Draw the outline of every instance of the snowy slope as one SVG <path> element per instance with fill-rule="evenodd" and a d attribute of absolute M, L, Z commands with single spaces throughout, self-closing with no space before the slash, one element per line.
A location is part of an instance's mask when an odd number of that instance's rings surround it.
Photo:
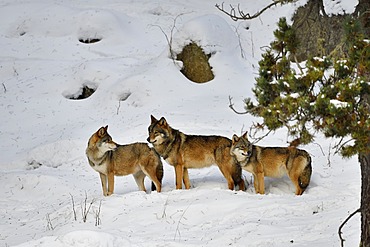
<path fill-rule="evenodd" d="M 313 169 L 312 182 L 303 196 L 294 196 L 294 187 L 288 179 L 266 179 L 266 195 L 256 195 L 252 185 L 244 192 L 228 190 L 226 182 L 217 167 L 189 171 L 192 189 L 175 191 L 173 168 L 164 162 L 165 173 L 162 193 L 139 192 L 132 176 L 116 178 L 115 195 L 103 198 L 98 174 L 88 164 L 84 153 L 88 139 L 99 127 L 109 124 L 109 132 L 117 143 L 145 142 L 151 113 L 157 117 L 164 116 L 173 127 L 189 134 L 215 134 L 230 137 L 235 133 L 240 134 L 258 120 L 248 115 L 238 115 L 230 111 L 228 97 L 232 97 L 236 108 L 242 111 L 244 98 L 253 96 L 251 90 L 262 50 L 272 39 L 277 20 L 282 16 L 291 16 L 296 8 L 306 2 L 275 7 L 253 21 L 233 22 L 215 8 L 215 2 L 206 0 L 172 1 L 97 1 L 3 0 L 0 4 L 0 73 L 1 77 L 0 96 L 0 154 L 0 246 L 280 246 L 338 246 L 337 228 L 348 214 L 359 207 L 360 183 L 359 166 L 356 159 L 344 160 L 329 151 L 337 140 L 327 140 L 318 135 L 315 143 L 304 147 L 313 156 Z M 210 60 L 215 76 L 213 81 L 200 85 L 187 80 L 180 72 L 181 63 L 171 61 L 165 34 L 172 39 L 172 47 L 176 52 L 192 40 L 202 45 L 206 51 L 213 54 Z M 359 217 L 357 216 L 343 228 L 347 246 L 355 246 L 359 242 L 360 230 Z M 259 145 L 287 146 L 287 137 L 283 130 L 266 137 Z M 347 13 L 353 11 L 353 0 L 335 3 L 327 1 L 326 7 Z M 265 6 L 265 1 L 245 1 L 239 6 L 252 14 Z M 67 97 L 79 94 L 84 86 L 98 88 L 92 96 L 83 100 L 72 100 Z M 100 42 L 89 44 L 80 43 L 79 39 L 99 38 Z M 85 202 L 92 205 L 84 223 L 83 216 Z M 245 179 L 251 184 L 251 174 L 243 172 Z M 238 1 L 233 0 L 227 3 L 238 5 Z M 146 178 L 147 189 L 151 182 Z"/>

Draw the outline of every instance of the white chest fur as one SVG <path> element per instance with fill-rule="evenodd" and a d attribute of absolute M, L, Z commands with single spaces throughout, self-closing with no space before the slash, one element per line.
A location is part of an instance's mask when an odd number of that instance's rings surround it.
<path fill-rule="evenodd" d="M 92 166 L 93 169 L 98 172 L 106 175 L 107 173 L 107 162 L 102 162 L 101 164 Z"/>

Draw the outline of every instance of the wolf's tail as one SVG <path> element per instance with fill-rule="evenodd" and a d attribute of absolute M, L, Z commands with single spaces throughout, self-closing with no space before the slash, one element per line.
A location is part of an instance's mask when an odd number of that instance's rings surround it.
<path fill-rule="evenodd" d="M 307 154 L 306 158 L 307 160 L 306 165 L 298 179 L 299 187 L 301 188 L 302 192 L 303 193 L 308 186 L 309 185 L 312 172 L 311 159 L 311 157 Z"/>
<path fill-rule="evenodd" d="M 164 175 L 163 169 L 163 165 L 159 156 L 158 157 L 158 165 L 156 171 L 156 176 L 160 183 L 162 184 L 163 175 Z M 156 187 L 154 183 L 152 181 L 151 190 L 154 191 L 156 190 Z"/>

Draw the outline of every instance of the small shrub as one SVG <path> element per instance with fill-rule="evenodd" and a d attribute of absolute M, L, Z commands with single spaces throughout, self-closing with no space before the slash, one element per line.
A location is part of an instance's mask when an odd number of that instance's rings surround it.
<path fill-rule="evenodd" d="M 209 53 L 208 55 L 204 53 L 203 49 L 193 42 L 185 46 L 180 54 L 178 54 L 176 59 L 183 62 L 183 67 L 181 71 L 188 79 L 194 82 L 201 83 L 210 81 L 214 79 L 214 75 L 212 71 L 212 67 L 210 65 L 208 61 L 211 55 Z"/>

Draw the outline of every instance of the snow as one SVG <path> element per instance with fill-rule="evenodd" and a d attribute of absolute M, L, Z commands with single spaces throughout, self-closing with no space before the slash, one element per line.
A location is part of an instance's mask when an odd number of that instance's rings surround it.
<path fill-rule="evenodd" d="M 337 100 L 332 99 L 331 101 L 330 99 L 330 104 L 331 104 L 336 108 L 345 108 L 349 106 L 349 103 L 348 102 L 344 102 Z"/>
<path fill-rule="evenodd" d="M 300 97 L 299 93 L 293 93 L 289 95 L 291 96 L 289 97 L 291 97 L 296 99 Z"/>
<path fill-rule="evenodd" d="M 117 143 L 145 142 L 151 113 L 157 117 L 165 116 L 170 125 L 188 134 L 217 134 L 231 138 L 234 133 L 239 135 L 260 119 L 247 115 L 238 115 L 230 110 L 228 100 L 231 95 L 235 109 L 243 109 L 243 98 L 251 96 L 262 48 L 270 43 L 279 17 L 290 17 L 297 6 L 303 5 L 305 1 L 272 8 L 256 19 L 244 22 L 234 22 L 215 8 L 215 2 L 190 0 L 186 1 L 137 1 L 119 0 L 97 1 L 3 0 L 0 9 L 1 80 L 0 95 L 0 153 L 0 246 L 260 246 L 339 246 L 338 227 L 348 215 L 360 206 L 360 170 L 356 158 L 345 160 L 338 156 L 330 149 L 337 141 L 318 135 L 314 143 L 303 147 L 313 156 L 313 172 L 311 184 L 303 196 L 294 196 L 294 187 L 288 178 L 278 179 L 266 178 L 266 195 L 255 195 L 251 175 L 244 170 L 243 175 L 250 185 L 246 192 L 228 190 L 226 182 L 217 167 L 189 171 L 192 188 L 188 190 L 175 190 L 173 168 L 164 162 L 163 192 L 139 192 L 132 176 L 116 178 L 115 193 L 109 197 L 103 197 L 99 176 L 88 164 L 85 154 L 88 139 L 99 127 L 109 125 L 109 132 Z M 175 52 L 191 41 L 199 42 L 213 56 L 209 59 L 216 77 L 213 81 L 199 85 L 189 81 L 179 72 L 182 63 L 171 61 L 165 33 L 171 39 Z M 342 229 L 347 246 L 357 246 L 360 238 L 360 217 L 356 216 Z M 272 134 L 257 144 L 287 146 L 286 132 L 282 130 Z M 98 89 L 90 98 L 72 101 L 69 96 L 78 95 L 85 85 Z M 264 7 L 265 1 L 251 1 L 240 7 L 252 13 Z M 78 39 L 100 38 L 98 43 L 84 44 Z M 83 219 L 85 201 L 91 208 Z M 354 3 L 348 0 L 340 2 L 342 6 Z M 232 0 L 231 4 L 237 7 L 238 1 Z M 149 190 L 150 181 L 146 178 L 146 185 Z"/>
<path fill-rule="evenodd" d="M 349 0 L 345 1 L 341 0 L 325 0 L 323 1 L 324 5 L 324 8 L 327 15 L 332 16 L 330 15 L 346 14 L 350 14 L 354 12 L 357 5 L 358 5 L 358 1 L 354 0 L 350 1 Z"/>

